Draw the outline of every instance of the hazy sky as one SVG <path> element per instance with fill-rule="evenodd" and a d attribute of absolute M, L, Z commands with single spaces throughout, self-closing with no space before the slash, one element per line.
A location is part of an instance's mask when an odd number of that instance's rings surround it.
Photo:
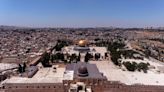
<path fill-rule="evenodd" d="M 111 26 L 120 27 L 141 27 L 152 26 L 156 27 L 160 26 L 164 27 L 164 0 L 0 0 L 0 25 L 9 25 L 22 26 L 43 27 L 107 27 Z"/>

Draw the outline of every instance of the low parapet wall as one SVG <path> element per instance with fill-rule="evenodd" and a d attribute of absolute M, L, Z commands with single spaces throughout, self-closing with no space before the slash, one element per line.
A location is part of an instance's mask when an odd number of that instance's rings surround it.
<path fill-rule="evenodd" d="M 102 82 L 97 84 L 98 83 L 92 84 L 90 85 L 93 92 L 164 92 L 164 86 L 152 85 L 126 85 L 122 83 L 118 82 L 108 82 L 110 81 L 106 82 L 104 80 L 103 84 Z M 68 92 L 69 86 L 70 85 L 64 86 L 63 83 L 6 83 L 3 88 L 5 91 L 6 92 Z"/>
<path fill-rule="evenodd" d="M 62 83 L 56 83 L 58 84 L 50 83 L 40 83 L 42 84 L 38 83 L 40 84 L 36 83 L 31 83 L 33 84 L 27 83 L 29 84 L 25 83 L 27 84 L 21 83 L 18 84 L 17 82 L 16 84 L 12 83 L 13 84 L 5 84 L 4 87 L 5 92 L 64 92 L 64 88 Z"/>
<path fill-rule="evenodd" d="M 94 92 L 101 92 L 103 91 L 99 91 L 103 89 L 104 92 L 164 92 L 164 86 L 152 85 L 127 85 L 117 82 L 107 82 L 106 84 L 101 86 L 103 88 L 99 88 L 101 87 L 99 86 L 92 87 L 94 88 Z"/>

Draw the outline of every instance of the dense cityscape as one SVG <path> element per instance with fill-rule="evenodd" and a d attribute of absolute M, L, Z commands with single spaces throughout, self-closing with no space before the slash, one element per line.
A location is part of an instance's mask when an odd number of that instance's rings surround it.
<path fill-rule="evenodd" d="M 0 92 L 164 92 L 164 11 L 164 0 L 0 0 Z"/>
<path fill-rule="evenodd" d="M 115 27 L 103 28 L 28 28 L 9 26 L 1 26 L 0 29 L 0 63 L 0 68 L 1 90 L 7 92 L 19 92 L 23 90 L 27 92 L 44 92 L 44 90 L 49 90 L 49 92 L 54 92 L 53 90 L 57 90 L 56 92 L 122 92 L 162 92 L 164 83 L 163 79 L 164 75 L 164 32 L 162 28 L 113 28 Z M 132 91 L 137 88 L 141 88 L 137 91 Z M 140 87 L 145 84 L 144 88 Z M 145 77 L 146 79 L 142 78 Z"/>

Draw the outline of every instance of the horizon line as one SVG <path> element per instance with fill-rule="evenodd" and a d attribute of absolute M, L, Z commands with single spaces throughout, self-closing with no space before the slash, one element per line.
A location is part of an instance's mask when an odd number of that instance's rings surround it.
<path fill-rule="evenodd" d="M 164 28 L 164 27 L 161 26 L 157 27 L 150 26 L 142 27 L 124 27 L 110 26 L 96 26 L 94 27 L 92 26 L 88 27 L 90 26 L 86 27 L 68 27 L 64 26 L 63 27 L 61 26 L 57 26 L 59 27 L 55 26 L 54 27 L 52 26 L 45 26 L 41 27 L 33 26 L 27 26 L 13 25 L 0 25 L 0 27 L 9 27 L 22 28 L 121 28 L 125 29 L 132 28 L 145 29 L 143 28 L 151 29 Z"/>

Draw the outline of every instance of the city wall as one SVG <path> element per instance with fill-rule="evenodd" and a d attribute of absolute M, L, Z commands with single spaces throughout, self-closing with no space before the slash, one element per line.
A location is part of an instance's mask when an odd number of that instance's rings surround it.
<path fill-rule="evenodd" d="M 34 84 L 35 83 L 32 84 L 28 83 L 30 84 L 25 83 L 21 83 L 17 84 L 19 83 L 15 84 L 13 83 L 11 84 L 5 84 L 4 87 L 5 92 L 64 92 L 64 88 L 62 83 L 58 83 L 56 84 L 52 83 L 48 83 Z"/>
<path fill-rule="evenodd" d="M 118 82 L 105 82 L 103 83 L 97 84 L 97 83 L 90 85 L 92 89 L 93 92 L 164 92 L 164 86 L 159 86 L 143 85 L 128 85 L 122 84 Z M 13 84 L 5 84 L 4 87 L 5 92 L 68 92 L 69 86 L 70 85 L 65 86 L 61 83 L 54 84 L 52 83 L 35 84 L 23 84 L 25 83 L 19 84 L 15 84 L 11 83 Z"/>

